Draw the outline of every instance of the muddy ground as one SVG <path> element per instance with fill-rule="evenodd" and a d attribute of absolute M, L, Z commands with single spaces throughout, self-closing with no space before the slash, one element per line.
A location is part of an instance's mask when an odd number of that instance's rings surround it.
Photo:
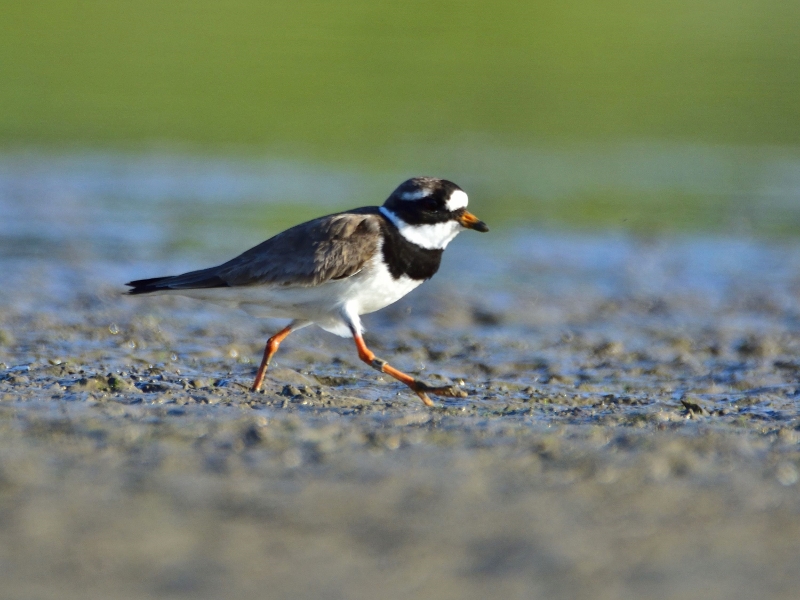
<path fill-rule="evenodd" d="M 21 252 L 17 245 L 2 247 L 0 301 L 0 598 L 424 598 L 705 599 L 796 598 L 800 583 L 800 382 L 800 245 L 789 243 L 690 238 L 651 240 L 538 232 L 498 235 L 490 243 L 460 236 L 436 279 L 394 306 L 366 318 L 367 341 L 380 357 L 433 383 L 457 382 L 470 396 L 429 409 L 405 389 L 360 364 L 351 343 L 310 327 L 285 341 L 261 395 L 247 391 L 265 340 L 281 323 L 256 321 L 243 314 L 178 298 L 122 297 L 123 281 L 206 265 L 208 257 L 181 256 L 181 262 L 102 252 Z"/>

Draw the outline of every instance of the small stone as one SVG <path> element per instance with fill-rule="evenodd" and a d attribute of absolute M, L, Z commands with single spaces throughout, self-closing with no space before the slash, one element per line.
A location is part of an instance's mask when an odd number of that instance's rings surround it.
<path fill-rule="evenodd" d="M 709 415 L 708 411 L 702 406 L 698 403 L 687 399 L 681 399 L 680 401 L 681 403 L 690 415 Z"/>
<path fill-rule="evenodd" d="M 776 478 L 781 485 L 786 486 L 791 486 L 797 483 L 799 477 L 797 468 L 791 463 L 787 462 L 780 463 L 776 470 Z"/>
<path fill-rule="evenodd" d="M 139 391 L 132 383 L 121 377 L 114 375 L 110 375 L 107 380 L 108 388 L 113 392 L 126 392 Z"/>
<path fill-rule="evenodd" d="M 296 387 L 297 386 L 291 385 L 285 385 L 281 392 L 281 396 L 288 397 L 293 397 L 301 395 L 301 390 Z"/>
<path fill-rule="evenodd" d="M 780 350 L 776 341 L 770 337 L 764 336 L 750 335 L 743 340 L 737 345 L 736 349 L 739 354 L 745 357 L 758 358 L 764 358 L 778 354 Z"/>
<path fill-rule="evenodd" d="M 142 392 L 149 393 L 158 393 L 170 391 L 170 387 L 168 385 L 161 383 L 148 382 L 139 386 L 139 388 Z"/>
<path fill-rule="evenodd" d="M 243 442 L 245 447 L 250 447 L 260 444 L 263 438 L 263 435 L 259 427 L 254 424 L 245 429 L 242 435 Z"/>
<path fill-rule="evenodd" d="M 92 376 L 88 377 L 84 377 L 80 379 L 71 387 L 76 389 L 76 391 L 85 391 L 89 392 L 96 391 L 109 391 L 110 389 L 108 380 L 106 378 L 99 376 Z"/>
<path fill-rule="evenodd" d="M 600 357 L 605 357 L 618 356 L 622 354 L 624 350 L 623 345 L 617 341 L 606 341 L 594 347 L 593 350 L 594 355 Z"/>
<path fill-rule="evenodd" d="M 503 315 L 493 311 L 480 307 L 473 307 L 472 314 L 472 319 L 475 324 L 485 326 L 497 326 L 502 324 L 503 320 Z"/>

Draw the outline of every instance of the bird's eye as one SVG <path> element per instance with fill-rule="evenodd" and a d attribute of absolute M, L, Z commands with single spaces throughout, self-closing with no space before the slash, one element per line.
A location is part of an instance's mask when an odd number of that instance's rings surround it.
<path fill-rule="evenodd" d="M 426 198 L 422 201 L 423 203 L 423 208 L 426 210 L 434 211 L 438 209 L 438 203 L 435 198 L 428 197 L 430 198 Z"/>

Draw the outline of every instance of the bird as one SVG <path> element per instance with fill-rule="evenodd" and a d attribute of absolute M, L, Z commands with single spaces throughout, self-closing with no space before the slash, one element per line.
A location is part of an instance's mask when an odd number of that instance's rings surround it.
<path fill-rule="evenodd" d="M 370 350 L 363 339 L 362 315 L 377 311 L 395 302 L 432 277 L 439 269 L 443 251 L 458 233 L 466 229 L 487 233 L 488 226 L 467 210 L 468 196 L 464 190 L 449 180 L 432 177 L 415 177 L 402 182 L 380 207 L 368 206 L 320 217 L 289 228 L 221 265 L 176 275 L 130 281 L 128 294 L 176 294 L 241 309 L 253 316 L 291 320 L 289 324 L 268 339 L 250 391 L 259 392 L 271 360 L 286 337 L 293 332 L 313 324 L 336 335 L 353 338 L 360 359 L 368 365 L 408 386 L 428 407 L 435 406 L 427 394 L 448 397 L 465 397 L 466 393 L 455 386 L 431 386 L 393 367 Z"/>

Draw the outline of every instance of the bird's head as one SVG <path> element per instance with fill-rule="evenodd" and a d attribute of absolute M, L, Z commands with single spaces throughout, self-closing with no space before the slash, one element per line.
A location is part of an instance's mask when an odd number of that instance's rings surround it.
<path fill-rule="evenodd" d="M 397 227 L 406 239 L 424 248 L 442 249 L 464 228 L 485 232 L 489 231 L 487 225 L 467 210 L 468 196 L 460 187 L 451 181 L 430 177 L 417 177 L 405 181 L 396 188 L 381 208 L 381 212 Z"/>

